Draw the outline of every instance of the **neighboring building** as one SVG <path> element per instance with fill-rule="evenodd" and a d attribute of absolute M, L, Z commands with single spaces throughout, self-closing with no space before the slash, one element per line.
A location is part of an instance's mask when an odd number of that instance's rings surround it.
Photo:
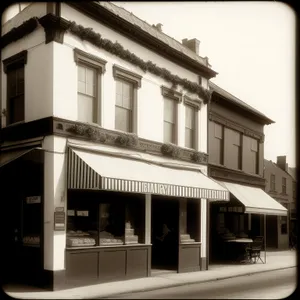
<path fill-rule="evenodd" d="M 200 41 L 184 39 L 182 44 L 164 34 L 159 25 L 153 27 L 111 2 L 32 3 L 2 26 L 1 49 L 1 109 L 2 115 L 0 168 L 2 184 L 2 210 L 9 219 L 1 218 L 3 234 L 2 272 L 9 272 L 12 278 L 37 284 L 55 289 L 65 285 L 78 285 L 148 276 L 157 268 L 170 268 L 179 272 L 208 269 L 208 201 L 229 201 L 229 194 L 226 189 L 207 177 L 207 103 L 209 99 L 208 80 L 216 75 L 208 63 L 208 59 L 198 55 Z M 161 243 L 167 233 L 166 242 Z"/>
<path fill-rule="evenodd" d="M 293 232 L 297 235 L 298 233 L 297 226 L 298 228 L 297 217 L 297 203 L 296 199 L 297 195 L 297 183 L 296 168 L 289 167 L 288 169 L 288 173 L 290 174 L 293 179 L 293 194 L 292 201 L 290 204 L 290 215 L 289 213 L 290 221 L 290 233 Z"/>
<path fill-rule="evenodd" d="M 210 262 L 218 259 L 220 255 L 220 248 L 225 238 L 234 236 L 238 237 L 259 236 L 265 236 L 264 227 L 264 215 L 287 215 L 286 209 L 265 193 L 265 181 L 263 177 L 264 159 L 264 126 L 274 122 L 263 114 L 210 81 L 210 87 L 212 91 L 212 98 L 209 107 L 208 143 L 209 163 L 209 176 L 216 180 L 230 191 L 231 195 L 230 202 L 225 204 L 212 203 L 210 217 L 211 239 L 211 256 Z"/>
<path fill-rule="evenodd" d="M 289 249 L 289 234 L 291 230 L 290 226 L 291 218 L 291 208 L 295 209 L 295 182 L 293 178 L 289 173 L 288 165 L 286 162 L 286 156 L 277 156 L 277 164 L 271 161 L 265 160 L 264 163 L 264 177 L 266 180 L 266 186 L 265 190 L 270 196 L 276 200 L 285 207 L 287 208 L 289 213 L 288 216 L 268 216 L 267 221 L 267 228 L 269 233 L 267 241 L 267 246 L 271 248 L 282 249 Z"/>

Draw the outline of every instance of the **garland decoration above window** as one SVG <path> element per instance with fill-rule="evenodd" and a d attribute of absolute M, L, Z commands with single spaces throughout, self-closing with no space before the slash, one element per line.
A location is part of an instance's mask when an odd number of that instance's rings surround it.
<path fill-rule="evenodd" d="M 102 48 L 108 52 L 121 58 L 141 68 L 145 72 L 147 71 L 159 76 L 165 80 L 171 82 L 174 87 L 180 85 L 190 92 L 196 94 L 200 97 L 204 99 L 204 103 L 207 103 L 210 99 L 211 95 L 210 91 L 205 89 L 200 85 L 185 78 L 181 78 L 177 75 L 172 74 L 170 71 L 165 68 L 161 68 L 151 61 L 145 61 L 133 53 L 126 49 L 118 42 L 113 42 L 108 39 L 102 38 L 100 34 L 95 32 L 92 28 L 86 28 L 81 25 L 79 25 L 74 21 L 70 23 L 68 31 L 73 34 L 77 36 L 81 39 L 89 42 L 99 48 Z"/>

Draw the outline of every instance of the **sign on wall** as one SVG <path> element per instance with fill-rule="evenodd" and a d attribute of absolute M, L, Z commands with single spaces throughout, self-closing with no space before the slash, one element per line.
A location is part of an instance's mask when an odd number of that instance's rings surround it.
<path fill-rule="evenodd" d="M 54 218 L 54 230 L 57 231 L 64 231 L 65 229 L 65 214 L 64 207 L 57 207 L 56 209 L 55 207 Z"/>

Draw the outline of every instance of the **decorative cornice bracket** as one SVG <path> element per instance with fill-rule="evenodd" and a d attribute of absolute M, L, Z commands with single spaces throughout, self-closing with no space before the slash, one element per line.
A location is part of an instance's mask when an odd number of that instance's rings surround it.
<path fill-rule="evenodd" d="M 48 14 L 39 19 L 39 23 L 44 27 L 46 38 L 45 37 L 45 42 L 46 44 L 51 42 L 54 41 L 59 43 L 63 43 L 63 41 L 64 35 L 66 31 L 70 26 L 71 24 L 72 23 L 60 17 L 56 16 L 52 14 Z"/>

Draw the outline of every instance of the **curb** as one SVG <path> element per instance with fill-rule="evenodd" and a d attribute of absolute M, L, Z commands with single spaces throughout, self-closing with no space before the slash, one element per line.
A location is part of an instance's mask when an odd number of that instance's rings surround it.
<path fill-rule="evenodd" d="M 140 290 L 117 293 L 108 294 L 103 296 L 84 298 L 85 299 L 101 299 L 110 298 L 118 295 L 119 296 L 123 296 L 129 294 L 139 293 L 144 292 L 148 292 L 162 289 L 171 288 L 189 285 L 195 284 L 200 283 L 198 284 L 204 283 L 234 278 L 238 277 L 249 276 L 256 274 L 275 271 L 280 270 L 288 269 L 292 268 L 296 268 L 298 266 L 289 266 L 287 267 L 286 267 L 271 269 L 254 272 L 247 273 L 243 274 L 238 274 L 230 276 L 219 277 L 195 282 L 188 282 L 180 283 L 180 282 L 168 285 L 169 286 L 153 287 L 145 288 Z"/>

